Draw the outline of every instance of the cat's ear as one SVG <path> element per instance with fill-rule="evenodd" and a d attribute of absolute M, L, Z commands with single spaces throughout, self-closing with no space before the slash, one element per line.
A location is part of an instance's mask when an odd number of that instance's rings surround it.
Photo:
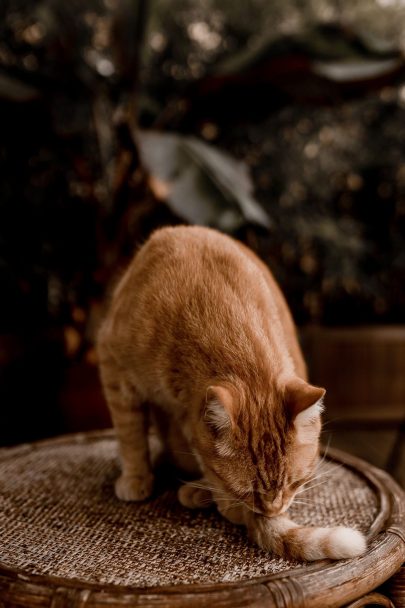
<path fill-rule="evenodd" d="M 297 423 L 307 423 L 318 417 L 323 410 L 323 398 L 326 392 L 323 388 L 314 386 L 299 378 L 293 378 L 287 382 L 285 389 L 284 400 L 291 420 L 293 420 Z"/>
<path fill-rule="evenodd" d="M 204 420 L 215 432 L 219 433 L 230 429 L 233 427 L 235 419 L 235 407 L 234 398 L 230 390 L 223 386 L 211 386 L 207 388 L 206 397 L 206 401 L 204 413 Z"/>

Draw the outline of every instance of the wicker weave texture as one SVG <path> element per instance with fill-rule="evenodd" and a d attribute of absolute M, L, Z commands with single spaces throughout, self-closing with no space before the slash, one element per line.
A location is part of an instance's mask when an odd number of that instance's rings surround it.
<path fill-rule="evenodd" d="M 257 548 L 248 541 L 243 530 L 224 521 L 214 510 L 189 511 L 177 503 L 175 490 L 167 490 L 143 504 L 124 504 L 114 497 L 113 482 L 118 473 L 117 447 L 112 437 L 101 437 L 91 440 L 74 439 L 0 452 L 0 562 L 10 568 L 27 573 L 82 580 L 93 583 L 148 587 L 195 583 L 236 582 L 285 571 L 302 565 L 275 557 Z M 321 482 L 302 496 L 305 503 L 292 507 L 291 512 L 296 522 L 308 525 L 349 525 L 367 533 L 380 507 L 375 491 L 360 474 L 330 462 L 324 465 Z"/>

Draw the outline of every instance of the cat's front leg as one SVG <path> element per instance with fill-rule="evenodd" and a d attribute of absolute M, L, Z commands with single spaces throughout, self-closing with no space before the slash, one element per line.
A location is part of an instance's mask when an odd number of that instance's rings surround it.
<path fill-rule="evenodd" d="M 127 501 L 139 501 L 144 500 L 152 494 L 154 478 L 151 469 L 148 441 L 148 414 L 137 390 L 111 361 L 103 358 L 100 364 L 101 376 L 104 392 L 111 414 L 118 442 L 122 472 L 115 484 L 115 493 L 119 499 Z"/>
<path fill-rule="evenodd" d="M 244 525 L 246 521 L 247 513 L 247 509 L 243 503 L 235 501 L 235 499 L 224 494 L 224 492 L 218 490 L 213 492 L 214 499 L 218 510 L 221 515 L 226 519 L 232 523 L 238 525 Z"/>
<path fill-rule="evenodd" d="M 200 480 L 183 484 L 178 491 L 178 498 L 180 503 L 184 506 L 191 509 L 198 508 L 206 508 L 213 504 L 213 497 L 211 491 L 207 486 L 207 481 L 203 478 Z"/>
<path fill-rule="evenodd" d="M 226 519 L 232 523 L 236 525 L 245 525 L 245 516 L 246 510 L 243 506 L 239 505 L 228 505 L 226 501 L 218 501 L 217 506 L 219 513 Z"/>
<path fill-rule="evenodd" d="M 246 523 L 250 538 L 263 549 L 271 551 L 281 556 L 294 559 L 311 561 L 328 558 L 333 559 L 343 559 L 356 557 L 366 552 L 366 542 L 364 536 L 356 530 L 340 526 L 328 528 L 324 527 L 314 527 L 300 526 L 284 515 L 270 518 L 251 513 L 248 517 Z"/>

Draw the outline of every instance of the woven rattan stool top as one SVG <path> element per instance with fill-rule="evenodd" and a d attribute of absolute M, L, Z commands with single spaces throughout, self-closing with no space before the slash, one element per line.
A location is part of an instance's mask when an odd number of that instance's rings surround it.
<path fill-rule="evenodd" d="M 340 606 L 374 588 L 393 574 L 405 559 L 404 524 L 404 494 L 388 475 L 348 455 L 331 451 L 325 462 L 325 482 L 307 493 L 307 503 L 293 507 L 292 514 L 297 522 L 310 525 L 349 525 L 367 533 L 370 543 L 369 551 L 361 558 L 337 562 L 325 561 L 310 564 L 286 561 L 260 550 L 248 541 L 243 530 L 223 520 L 214 510 L 190 511 L 178 505 L 174 488 L 161 486 L 153 499 L 141 504 L 123 504 L 113 494 L 113 481 L 118 473 L 116 444 L 110 431 L 72 436 L 0 451 L 0 606 L 50 606 L 132 606 L 155 607 L 217 606 L 235 608 L 245 606 L 320 606 Z"/>

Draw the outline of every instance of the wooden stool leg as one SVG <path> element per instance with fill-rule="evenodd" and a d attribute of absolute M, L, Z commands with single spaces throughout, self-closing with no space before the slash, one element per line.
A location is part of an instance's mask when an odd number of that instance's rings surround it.
<path fill-rule="evenodd" d="M 387 597 L 377 592 L 373 592 L 362 597 L 348 605 L 344 608 L 363 608 L 374 606 L 378 606 L 386 608 L 399 608 L 393 604 L 391 600 Z"/>
<path fill-rule="evenodd" d="M 396 608 L 405 608 L 405 563 L 384 585 L 384 592 L 387 593 L 392 600 Z"/>

